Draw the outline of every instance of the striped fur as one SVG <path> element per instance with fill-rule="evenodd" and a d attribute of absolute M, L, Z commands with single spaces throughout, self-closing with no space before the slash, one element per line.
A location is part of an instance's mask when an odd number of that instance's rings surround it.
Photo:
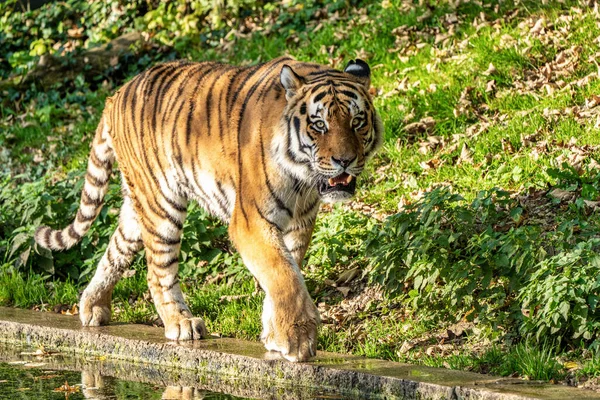
<path fill-rule="evenodd" d="M 345 200 L 352 196 L 357 178 L 382 141 L 383 127 L 369 96 L 370 69 L 362 60 L 351 61 L 344 72 L 287 58 L 279 58 L 261 65 L 243 68 L 216 63 L 175 62 L 158 65 L 135 77 L 108 100 L 92 146 L 80 207 L 74 222 L 65 229 L 38 228 L 35 238 L 40 245 L 55 250 L 69 249 L 84 235 L 101 209 L 113 162 L 117 160 L 122 177 L 124 201 L 118 226 L 92 280 L 81 297 L 80 314 L 83 326 L 95 326 L 109 323 L 112 289 L 135 254 L 145 247 L 148 270 L 148 284 L 157 310 L 165 325 L 165 337 L 176 340 L 198 339 L 206 334 L 203 320 L 193 317 L 185 303 L 177 275 L 179 250 L 188 201 L 193 200 L 229 224 L 230 238 L 265 292 L 262 341 L 267 349 L 279 352 L 290 361 L 303 361 L 315 354 L 318 313 L 307 291 L 299 268 L 309 244 L 320 202 Z"/>
<path fill-rule="evenodd" d="M 64 250 L 73 247 L 86 234 L 102 208 L 104 198 L 108 185 L 113 163 L 115 159 L 114 151 L 110 143 L 110 138 L 102 121 L 98 127 L 89 157 L 84 186 L 82 192 L 79 209 L 75 219 L 70 225 L 61 230 L 54 230 L 46 226 L 39 227 L 35 233 L 35 239 L 37 243 L 46 248 L 54 250 Z"/>

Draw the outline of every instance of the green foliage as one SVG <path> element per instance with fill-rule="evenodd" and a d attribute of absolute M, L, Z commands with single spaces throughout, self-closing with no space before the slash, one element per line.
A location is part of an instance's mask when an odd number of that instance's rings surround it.
<path fill-rule="evenodd" d="M 600 198 L 600 171 L 587 168 L 583 171 L 579 171 L 566 163 L 562 163 L 561 168 L 549 168 L 546 173 L 556 181 L 558 187 L 575 195 L 579 194 L 575 202 L 570 205 L 571 209 L 585 212 L 586 208 L 586 201 L 595 201 Z"/>
<path fill-rule="evenodd" d="M 563 251 L 540 262 L 531 270 L 527 285 L 520 289 L 519 298 L 524 308 L 528 310 L 529 317 L 525 318 L 521 326 L 524 333 L 534 334 L 537 339 L 543 338 L 550 334 L 558 338 L 582 338 L 588 340 L 596 337 L 600 331 L 600 313 L 597 306 L 599 298 L 600 282 L 600 239 L 596 238 L 576 244 L 573 249 Z"/>
<path fill-rule="evenodd" d="M 232 280 L 246 280 L 250 275 L 239 255 L 230 247 L 227 234 L 227 227 L 215 218 L 211 217 L 196 204 L 192 204 L 189 208 L 184 227 L 182 246 L 180 254 L 180 273 L 187 278 L 202 278 L 220 273 Z"/>
<path fill-rule="evenodd" d="M 577 375 L 587 377 L 596 377 L 600 376 L 600 354 L 597 349 L 596 350 L 589 352 L 589 357 L 584 361 L 582 367 L 577 371 Z"/>
<path fill-rule="evenodd" d="M 262 294 L 253 293 L 255 289 L 253 280 L 249 279 L 244 282 L 239 282 L 237 286 L 226 285 L 205 285 L 200 289 L 190 292 L 188 287 L 184 284 L 184 289 L 187 293 L 191 311 L 196 315 L 203 317 L 207 323 L 207 330 L 223 336 L 231 336 L 254 340 L 258 339 L 261 329 L 260 319 L 263 298 Z"/>
<path fill-rule="evenodd" d="M 516 325 L 524 333 L 539 340 L 549 333 L 560 339 L 590 339 L 600 334 L 600 315 L 597 311 L 600 265 L 600 239 L 573 234 L 574 229 L 581 229 L 576 220 L 566 221 L 557 226 L 555 231 L 542 231 L 539 226 L 519 225 L 523 211 L 516 199 L 510 198 L 506 192 L 496 190 L 480 192 L 471 203 L 445 188 L 437 188 L 402 212 L 390 217 L 380 231 L 376 231 L 368 246 L 372 259 L 371 279 L 386 285 L 391 294 L 405 296 L 414 309 L 436 310 L 435 318 L 465 318 L 500 325 Z"/>
<path fill-rule="evenodd" d="M 505 376 L 511 371 L 515 371 L 523 377 L 532 380 L 543 380 L 545 381 L 561 379 L 564 374 L 563 367 L 556 359 L 555 347 L 545 341 L 539 346 L 535 346 L 526 342 L 520 343 L 513 348 L 506 358 L 502 367 L 508 373 L 504 373 Z"/>
<path fill-rule="evenodd" d="M 313 279 L 321 281 L 333 273 L 336 268 L 341 268 L 364 261 L 363 244 L 368 236 L 370 228 L 374 225 L 374 220 L 361 214 L 346 210 L 336 206 L 331 213 L 324 214 L 318 220 L 307 255 L 307 263 L 309 267 L 309 276 Z"/>
<path fill-rule="evenodd" d="M 28 276 L 18 272 L 6 266 L 0 267 L 0 305 L 7 306 L 7 305 L 19 307 L 30 307 L 35 305 L 44 304 L 51 306 L 65 304 L 72 304 L 77 301 L 78 293 L 77 287 L 70 281 L 55 281 L 44 279 L 38 275 L 34 275 Z"/>
<path fill-rule="evenodd" d="M 546 341 L 538 344 L 532 344 L 526 341 L 509 348 L 502 348 L 496 345 L 492 346 L 480 355 L 466 353 L 454 354 L 446 357 L 432 356 L 426 356 L 423 363 L 430 366 L 471 371 L 501 376 L 518 375 L 527 380 L 558 381 L 565 376 L 565 369 L 558 360 L 557 347 Z"/>
<path fill-rule="evenodd" d="M 512 222 L 522 211 L 506 192 L 498 190 L 479 192 L 475 200 L 468 204 L 461 196 L 449 192 L 447 188 L 438 188 L 427 194 L 418 202 L 409 206 L 406 211 L 390 217 L 383 228 L 367 245 L 373 255 L 372 264 L 372 280 L 386 284 L 393 294 L 407 294 L 415 308 L 425 305 L 436 305 L 440 308 L 451 307 L 453 311 L 463 312 L 474 309 L 477 315 L 485 313 L 490 319 L 494 317 L 494 310 L 502 306 L 507 298 L 512 295 L 522 276 L 523 271 L 536 261 L 535 246 L 532 239 L 540 232 L 534 227 L 513 227 Z M 482 304 L 479 299 L 493 300 Z"/>

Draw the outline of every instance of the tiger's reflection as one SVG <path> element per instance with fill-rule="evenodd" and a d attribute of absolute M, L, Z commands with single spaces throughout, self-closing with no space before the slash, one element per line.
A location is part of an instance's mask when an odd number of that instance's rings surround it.
<path fill-rule="evenodd" d="M 85 399 L 104 400 L 114 400 L 117 394 L 114 386 L 108 383 L 109 378 L 105 378 L 97 372 L 87 371 L 83 371 L 81 380 L 82 386 L 82 393 Z M 167 386 L 164 390 L 161 399 L 166 400 L 194 400 L 205 399 L 207 392 L 193 387 L 171 386 Z"/>

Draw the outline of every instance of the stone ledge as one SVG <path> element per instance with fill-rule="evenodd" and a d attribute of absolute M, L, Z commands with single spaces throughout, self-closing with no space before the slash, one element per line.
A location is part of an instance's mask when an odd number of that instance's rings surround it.
<path fill-rule="evenodd" d="M 320 352 L 315 360 L 309 363 L 289 363 L 270 353 L 266 353 L 260 343 L 230 339 L 209 339 L 196 342 L 177 343 L 164 340 L 162 329 L 142 325 L 118 324 L 95 328 L 82 328 L 77 317 L 0 307 L 0 342 L 38 346 L 86 356 L 102 356 L 109 359 L 92 367 L 106 374 L 124 379 L 152 382 L 155 376 L 164 385 L 189 386 L 239 395 L 266 398 L 313 398 L 316 392 L 340 393 L 344 398 L 459 399 L 600 399 L 597 393 L 564 386 L 521 382 L 472 373 L 404 364 L 331 353 Z M 71 368 L 80 369 L 90 359 L 72 363 Z M 127 368 L 126 363 L 135 363 L 137 368 Z"/>

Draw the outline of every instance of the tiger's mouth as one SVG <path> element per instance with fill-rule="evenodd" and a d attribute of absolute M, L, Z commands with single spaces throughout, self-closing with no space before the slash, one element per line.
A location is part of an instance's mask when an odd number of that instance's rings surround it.
<path fill-rule="evenodd" d="M 328 177 L 323 177 L 320 181 L 318 185 L 318 190 L 321 195 L 325 195 L 330 193 L 339 192 L 345 192 L 351 195 L 355 194 L 356 186 L 356 177 L 355 177 L 344 172 L 334 177 L 326 178 Z"/>

